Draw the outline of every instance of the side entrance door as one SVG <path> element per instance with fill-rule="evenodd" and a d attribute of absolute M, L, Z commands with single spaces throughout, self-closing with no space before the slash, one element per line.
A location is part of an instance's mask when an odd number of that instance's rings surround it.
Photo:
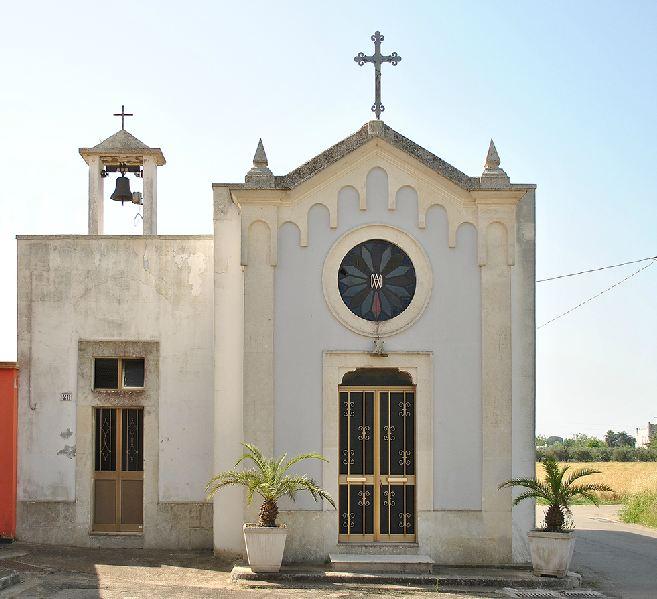
<path fill-rule="evenodd" d="M 93 530 L 97 532 L 142 532 L 143 528 L 143 408 L 95 408 L 95 448 Z"/>
<path fill-rule="evenodd" d="M 415 494 L 416 486 L 415 463 L 415 386 L 375 387 L 339 386 L 339 542 L 416 542 L 416 525 Z"/>

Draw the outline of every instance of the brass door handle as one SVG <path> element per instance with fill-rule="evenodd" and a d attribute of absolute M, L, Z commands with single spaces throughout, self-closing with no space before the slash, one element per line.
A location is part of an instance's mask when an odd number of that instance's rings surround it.
<path fill-rule="evenodd" d="M 364 476 L 347 476 L 347 483 L 365 483 L 368 479 Z"/>
<path fill-rule="evenodd" d="M 408 482 L 408 478 L 406 477 L 390 477 L 389 475 L 388 480 L 388 484 L 400 484 Z"/>

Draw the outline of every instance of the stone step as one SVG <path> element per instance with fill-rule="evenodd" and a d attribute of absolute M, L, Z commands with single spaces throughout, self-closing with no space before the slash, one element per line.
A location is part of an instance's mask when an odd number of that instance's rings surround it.
<path fill-rule="evenodd" d="M 406 573 L 431 573 L 434 562 L 430 557 L 425 555 L 395 554 L 342 554 L 328 554 L 331 567 L 334 571 L 349 572 L 383 572 Z"/>
<path fill-rule="evenodd" d="M 419 554 L 419 545 L 415 543 L 350 543 L 346 544 L 338 545 L 334 553 L 335 555 L 348 554 L 377 555 L 415 555 Z"/>

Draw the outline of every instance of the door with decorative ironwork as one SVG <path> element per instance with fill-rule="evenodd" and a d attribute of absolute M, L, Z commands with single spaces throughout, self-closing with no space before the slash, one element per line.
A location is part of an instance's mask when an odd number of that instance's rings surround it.
<path fill-rule="evenodd" d="M 339 394 L 339 542 L 416 542 L 415 478 L 415 386 L 369 387 L 340 386 Z"/>
<path fill-rule="evenodd" d="M 95 446 L 93 530 L 99 532 L 142 532 L 143 525 L 143 408 L 95 408 Z"/>

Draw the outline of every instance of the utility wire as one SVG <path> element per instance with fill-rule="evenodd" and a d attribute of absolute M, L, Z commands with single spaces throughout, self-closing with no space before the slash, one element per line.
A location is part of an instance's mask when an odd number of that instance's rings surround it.
<path fill-rule="evenodd" d="M 605 289 L 583 301 L 572 308 L 560 314 L 548 321 L 537 327 L 537 330 L 542 328 L 571 313 L 581 307 L 594 300 L 630 279 L 646 269 L 654 265 L 657 261 L 657 257 L 653 258 L 647 258 L 640 261 L 649 260 L 651 261 L 623 279 L 618 281 Z"/>
<path fill-rule="evenodd" d="M 657 256 L 652 256 L 644 258 L 630 261 L 618 264 L 604 266 L 597 268 L 576 272 L 572 273 L 564 274 L 542 279 L 535 281 L 538 283 L 551 281 L 563 278 L 576 276 L 604 270 L 638 263 L 650 260 L 657 260 Z"/>

